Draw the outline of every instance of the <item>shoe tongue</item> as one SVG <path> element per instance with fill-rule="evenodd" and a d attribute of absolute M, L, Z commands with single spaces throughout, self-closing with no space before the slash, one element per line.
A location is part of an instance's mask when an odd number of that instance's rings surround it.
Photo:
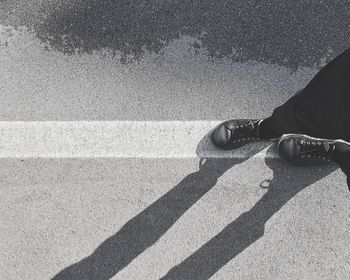
<path fill-rule="evenodd" d="M 254 121 L 254 122 L 256 129 L 255 133 L 255 137 L 259 137 L 262 136 L 261 131 L 261 124 L 263 120 L 264 119 L 262 119 L 258 120 Z"/>
<path fill-rule="evenodd" d="M 324 145 L 325 150 L 328 152 L 331 147 L 330 146 L 328 142 L 325 142 Z"/>
<path fill-rule="evenodd" d="M 326 151 L 329 152 L 335 152 L 336 148 L 336 145 L 332 143 L 325 142 L 324 145 Z"/>

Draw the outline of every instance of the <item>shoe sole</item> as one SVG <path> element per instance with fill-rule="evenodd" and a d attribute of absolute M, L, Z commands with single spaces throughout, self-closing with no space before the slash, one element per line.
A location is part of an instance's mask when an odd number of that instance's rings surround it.
<path fill-rule="evenodd" d="M 339 165 L 333 160 L 329 161 L 318 159 L 311 158 L 301 159 L 295 158 L 297 159 L 288 159 L 287 161 L 299 166 L 323 165 Z M 337 139 L 319 138 L 314 137 L 304 134 L 283 134 L 277 144 L 277 148 L 279 152 L 279 146 L 281 142 L 285 139 L 292 137 L 299 137 L 301 136 L 311 140 L 309 141 L 322 141 L 326 140 L 333 144 L 337 142 L 339 142 L 350 145 L 350 143 L 345 141 L 341 139 Z"/>

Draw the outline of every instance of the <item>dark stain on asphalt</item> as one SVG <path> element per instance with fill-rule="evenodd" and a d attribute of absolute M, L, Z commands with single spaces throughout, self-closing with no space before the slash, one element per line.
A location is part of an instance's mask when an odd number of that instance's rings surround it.
<path fill-rule="evenodd" d="M 115 53 L 119 50 L 122 54 L 121 62 L 127 62 L 127 57 L 137 60 L 142 58 L 145 51 L 159 53 L 171 41 L 185 35 L 197 38 L 212 58 L 228 58 L 235 62 L 251 60 L 288 66 L 294 68 L 301 66 L 321 66 L 349 47 L 350 37 L 350 9 L 347 1 L 290 1 L 224 0 L 220 1 L 204 0 L 117 0 L 76 0 L 73 4 L 60 7 L 52 11 L 32 26 L 40 39 L 51 44 L 53 48 L 69 54 L 77 53 L 90 53 L 95 50 L 107 48 Z"/>

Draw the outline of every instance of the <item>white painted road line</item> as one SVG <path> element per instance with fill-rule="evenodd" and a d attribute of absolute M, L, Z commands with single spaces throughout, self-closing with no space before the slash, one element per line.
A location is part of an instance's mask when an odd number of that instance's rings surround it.
<path fill-rule="evenodd" d="M 243 158 L 248 156 L 263 157 L 277 157 L 276 153 L 263 151 L 267 146 L 266 142 L 250 144 L 233 151 L 221 151 L 212 145 L 207 135 L 220 121 L 29 121 L 2 121 L 0 125 L 0 158 L 21 158 L 30 157 L 53 158 L 90 158 L 97 157 L 142 158 L 168 158 L 217 157 Z"/>

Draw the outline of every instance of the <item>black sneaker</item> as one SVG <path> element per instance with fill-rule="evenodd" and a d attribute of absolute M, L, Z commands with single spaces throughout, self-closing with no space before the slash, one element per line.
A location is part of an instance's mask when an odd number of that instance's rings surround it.
<path fill-rule="evenodd" d="M 259 141 L 268 141 L 265 139 L 260 138 L 260 124 L 263 119 L 232 119 L 224 122 L 220 124 L 212 130 L 211 138 L 212 142 L 217 146 L 222 149 L 228 150 L 235 149 L 249 143 Z M 274 140 L 279 139 L 277 138 L 269 139 Z"/>
<path fill-rule="evenodd" d="M 336 164 L 334 158 L 334 151 L 336 142 L 348 143 L 340 139 L 335 140 L 333 139 L 329 139 L 317 138 L 306 135 L 298 134 L 285 134 L 279 139 L 277 146 L 278 152 L 280 156 L 289 162 L 295 165 L 303 166 L 312 165 L 317 165 Z"/>

